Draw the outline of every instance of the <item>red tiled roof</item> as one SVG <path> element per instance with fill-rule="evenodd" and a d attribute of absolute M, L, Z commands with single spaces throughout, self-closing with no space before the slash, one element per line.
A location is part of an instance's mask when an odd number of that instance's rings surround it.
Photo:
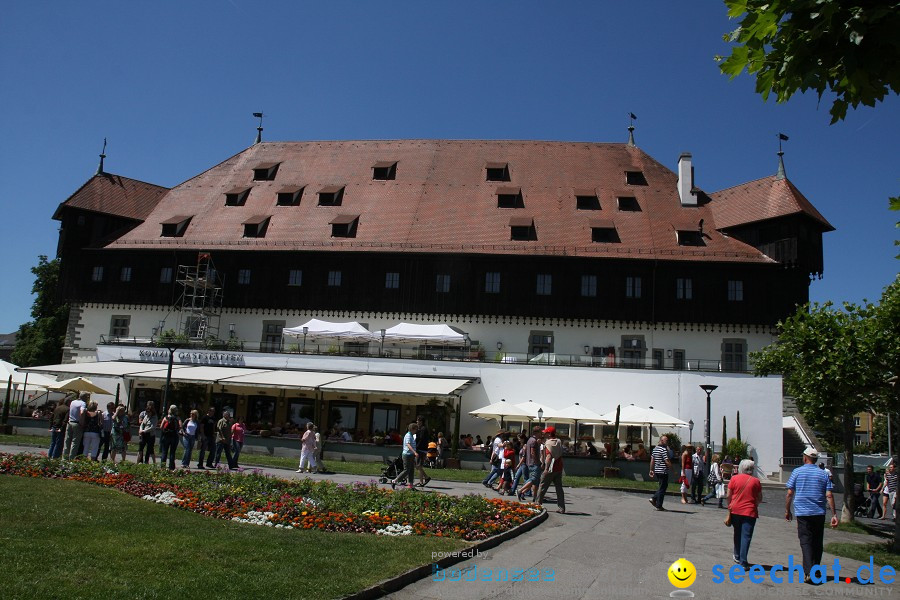
<path fill-rule="evenodd" d="M 823 231 L 833 231 L 834 228 L 788 179 L 770 176 L 710 194 L 712 201 L 710 205 L 713 209 L 717 228 L 724 229 L 736 226 L 799 213 L 805 214 L 817 221 L 823 226 Z"/>
<path fill-rule="evenodd" d="M 101 173 L 92 177 L 64 202 L 57 209 L 53 218 L 59 219 L 61 210 L 67 207 L 108 214 L 139 220 L 145 220 L 168 190 L 167 188 L 108 173 Z"/>
<path fill-rule="evenodd" d="M 175 248 L 208 249 L 238 247 L 242 250 L 310 250 L 552 255 L 769 263 L 773 261 L 749 245 L 719 233 L 713 203 L 683 208 L 677 192 L 677 175 L 638 148 L 622 144 L 521 141 L 400 140 L 394 141 L 269 142 L 257 144 L 172 189 L 156 207 L 154 225 L 141 224 L 108 247 L 115 248 Z M 251 215 L 272 214 L 278 191 L 293 185 L 321 191 L 344 189 L 340 206 L 319 206 L 315 198 L 304 197 L 297 206 L 279 208 L 272 216 L 265 238 L 247 242 L 241 225 Z M 498 183 L 486 181 L 485 164 L 509 164 L 511 180 L 506 186 L 522 191 L 525 209 L 497 207 Z M 184 213 L 188 206 L 196 215 L 183 238 L 160 238 L 157 222 Z M 694 229 L 703 218 L 706 247 L 679 247 L 672 224 L 690 223 Z M 336 216 L 350 213 L 362 216 L 354 239 L 333 239 L 330 225 Z M 517 241 L 509 240 L 510 217 L 532 217 L 537 227 L 537 240 Z M 592 243 L 589 217 L 611 221 L 622 243 Z M 595 190 L 602 211 L 576 210 L 575 190 Z M 281 163 L 275 181 L 252 181 L 254 166 L 264 162 Z M 396 180 L 373 180 L 372 165 L 384 161 L 398 162 Z M 233 188 L 253 186 L 244 206 L 225 206 L 224 192 Z M 617 211 L 617 196 L 634 196 L 641 205 L 641 212 Z M 649 185 L 625 185 L 625 171 L 642 171 Z"/>

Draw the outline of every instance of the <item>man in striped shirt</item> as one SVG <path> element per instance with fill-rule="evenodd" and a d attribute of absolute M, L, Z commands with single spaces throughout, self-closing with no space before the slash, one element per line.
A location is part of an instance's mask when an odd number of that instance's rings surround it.
<path fill-rule="evenodd" d="M 785 519 L 789 522 L 792 518 L 791 508 L 792 504 L 797 518 L 798 536 L 803 557 L 803 565 L 806 583 L 811 582 L 810 575 L 812 567 L 821 563 L 823 548 L 824 529 L 826 510 L 826 502 L 832 513 L 831 528 L 837 527 L 838 523 L 832 489 L 832 482 L 825 472 L 816 466 L 818 455 L 814 448 L 810 447 L 804 451 L 803 458 L 804 464 L 793 471 L 786 485 L 787 490 Z"/>
<path fill-rule="evenodd" d="M 666 490 L 668 485 L 669 473 L 669 469 L 671 466 L 671 455 L 667 445 L 668 441 L 667 436 L 662 436 L 651 454 L 649 476 L 652 478 L 656 477 L 659 483 L 658 490 L 649 501 L 658 511 L 664 511 L 663 504 Z"/>

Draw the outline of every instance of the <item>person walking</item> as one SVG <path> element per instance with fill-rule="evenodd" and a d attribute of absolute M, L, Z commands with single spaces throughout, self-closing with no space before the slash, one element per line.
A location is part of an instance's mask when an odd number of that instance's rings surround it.
<path fill-rule="evenodd" d="M 518 488 L 520 480 L 527 481 L 528 477 L 528 469 L 526 465 L 527 437 L 525 433 L 521 432 L 517 437 L 519 447 L 514 470 L 515 474 L 513 478 L 512 487 L 509 495 L 517 495 Z"/>
<path fill-rule="evenodd" d="M 96 402 L 92 400 L 82 414 L 83 440 L 83 455 L 94 461 L 98 460 L 103 417 Z"/>
<path fill-rule="evenodd" d="M 316 425 L 313 430 L 315 438 L 315 454 L 317 465 L 317 473 L 328 473 L 327 468 L 324 462 L 324 447 L 325 439 Z"/>
<path fill-rule="evenodd" d="M 710 473 L 708 477 L 709 493 L 705 496 L 701 498 L 700 504 L 704 506 L 706 502 L 714 497 L 718 498 L 718 507 L 723 509 L 723 500 L 726 496 L 725 486 L 723 482 L 720 464 L 720 458 L 719 454 L 714 454 L 711 459 Z"/>
<path fill-rule="evenodd" d="M 125 462 L 127 455 L 127 443 L 125 434 L 129 431 L 130 423 L 124 405 L 119 405 L 116 409 L 112 422 L 111 433 L 111 462 L 115 464 L 115 458 L 117 453 L 121 453 L 121 458 L 120 463 Z"/>
<path fill-rule="evenodd" d="M 887 470 L 884 477 L 884 482 L 882 487 L 883 505 L 881 520 L 887 519 L 888 510 L 890 507 L 891 517 L 892 521 L 896 519 L 896 513 L 895 506 L 898 478 L 898 474 L 896 470 L 895 463 L 892 461 Z"/>
<path fill-rule="evenodd" d="M 668 437 L 664 435 L 660 437 L 658 444 L 651 453 L 649 476 L 658 480 L 658 490 L 649 501 L 658 511 L 665 511 L 663 504 L 668 483 L 669 477 L 669 470 L 672 464 L 671 456 L 671 452 L 667 445 L 668 443 Z"/>
<path fill-rule="evenodd" d="M 185 469 L 189 468 L 193 449 L 197 438 L 198 429 L 200 428 L 199 413 L 196 409 L 190 412 L 189 418 L 183 421 L 180 436 L 182 446 L 184 450 L 181 465 Z"/>
<path fill-rule="evenodd" d="M 158 418 L 156 414 L 154 402 L 152 400 L 147 402 L 145 410 L 140 418 L 139 431 L 139 438 L 138 463 L 149 464 L 151 457 L 154 465 L 156 464 L 155 446 L 156 438 L 156 431 L 158 424 Z"/>
<path fill-rule="evenodd" d="M 72 460 L 79 455 L 83 436 L 83 429 L 81 423 L 81 417 L 82 413 L 85 409 L 90 398 L 90 394 L 86 392 L 82 392 L 79 397 L 71 402 L 69 406 L 68 420 L 64 440 L 63 456 L 68 460 Z"/>
<path fill-rule="evenodd" d="M 524 501 L 524 497 L 527 492 L 534 496 L 539 486 L 541 469 L 541 462 L 540 447 L 542 431 L 540 426 L 534 426 L 532 430 L 532 434 L 528 439 L 525 445 L 525 463 L 528 473 L 526 482 L 521 489 L 518 489 L 516 495 L 519 501 Z"/>
<path fill-rule="evenodd" d="M 204 469 L 204 457 L 206 457 L 206 468 L 210 469 L 214 468 L 214 456 L 216 433 L 215 407 L 209 407 L 205 416 L 201 419 L 197 433 L 197 440 L 199 447 L 199 451 L 197 469 Z"/>
<path fill-rule="evenodd" d="M 493 483 L 502 473 L 503 436 L 504 432 L 500 430 L 491 443 L 491 448 L 489 460 L 491 465 L 491 470 L 481 483 L 486 487 L 491 488 Z"/>
<path fill-rule="evenodd" d="M 680 487 L 681 499 L 682 504 L 688 504 L 687 495 L 691 489 L 691 484 L 693 473 L 692 459 L 691 457 L 693 448 L 689 445 L 684 447 L 681 457 Z"/>
<path fill-rule="evenodd" d="M 832 528 L 837 527 L 838 523 L 832 489 L 832 482 L 824 471 L 816 467 L 818 452 L 810 446 L 803 453 L 803 465 L 793 471 L 786 485 L 787 491 L 786 495 L 785 520 L 792 521 L 792 505 L 797 518 L 797 530 L 802 553 L 805 582 L 811 583 L 810 575 L 812 567 L 821 563 L 823 547 L 826 502 L 833 515 L 830 523 Z"/>
<path fill-rule="evenodd" d="M 431 479 L 426 473 L 424 469 L 424 465 L 426 460 L 428 449 L 428 444 L 431 440 L 430 433 L 423 415 L 419 415 L 416 422 L 418 429 L 416 436 L 417 468 L 420 480 L 418 486 L 423 487 L 429 483 Z"/>
<path fill-rule="evenodd" d="M 160 439 L 160 445 L 161 453 L 160 464 L 163 468 L 168 463 L 169 470 L 175 470 L 175 456 L 182 428 L 182 424 L 178 416 L 178 409 L 176 405 L 172 404 L 168 409 L 168 413 L 160 425 L 161 434 Z"/>
<path fill-rule="evenodd" d="M 866 471 L 866 475 L 865 480 L 866 490 L 869 494 L 870 504 L 867 514 L 868 518 L 874 518 L 875 512 L 877 511 L 880 519 L 883 515 L 881 500 L 881 491 L 883 487 L 883 480 L 881 476 L 874 472 L 873 465 L 868 465 Z"/>
<path fill-rule="evenodd" d="M 69 406 L 73 400 L 70 396 L 59 401 L 51 417 L 50 423 L 51 443 L 48 452 L 48 458 L 59 458 L 62 454 L 64 437 L 69 418 Z"/>
<path fill-rule="evenodd" d="M 758 515 L 758 507 L 762 499 L 761 482 L 753 475 L 755 468 L 755 461 L 746 458 L 738 465 L 738 474 L 732 477 L 729 483 L 727 493 L 731 525 L 733 529 L 733 561 L 749 570 L 748 554 L 750 545 Z"/>
<path fill-rule="evenodd" d="M 299 467 L 296 472 L 300 473 L 305 472 L 310 473 L 317 469 L 316 455 L 315 426 L 311 421 L 306 424 L 307 429 L 304 433 L 301 439 L 301 455 Z"/>
<path fill-rule="evenodd" d="M 540 486 L 535 501 L 538 506 L 542 505 L 545 494 L 551 483 L 555 486 L 558 508 L 557 512 L 564 515 L 566 511 L 564 492 L 562 484 L 563 464 L 563 450 L 561 442 L 556 436 L 555 427 L 551 426 L 543 430 L 546 437 L 544 444 L 544 468 L 541 475 Z"/>
<path fill-rule="evenodd" d="M 231 428 L 232 450 L 234 468 L 239 468 L 239 457 L 244 443 L 246 428 L 243 417 L 234 423 Z"/>
<path fill-rule="evenodd" d="M 408 427 L 408 431 L 405 435 L 403 441 L 403 448 L 401 456 L 403 465 L 403 470 L 398 474 L 396 478 L 390 481 L 391 488 L 395 488 L 398 482 L 405 478 L 409 491 L 415 490 L 413 483 L 415 475 L 415 462 L 417 454 L 417 450 L 415 444 L 415 438 L 418 431 L 418 427 L 417 423 L 410 423 Z"/>
<path fill-rule="evenodd" d="M 691 496 L 694 503 L 696 504 L 700 503 L 703 492 L 704 469 L 705 458 L 701 452 L 701 446 L 698 444 L 695 448 L 692 458 L 692 473 Z"/>
<path fill-rule="evenodd" d="M 231 437 L 232 413 L 226 409 L 216 426 L 216 452 L 214 464 L 214 468 L 218 468 L 222 452 L 224 451 L 229 469 L 236 469 L 231 451 Z"/>
<path fill-rule="evenodd" d="M 112 420 L 115 414 L 116 406 L 114 402 L 107 402 L 107 412 L 103 414 L 103 418 L 100 443 L 100 447 L 102 452 L 102 460 L 106 461 L 109 456 L 111 445 L 111 436 Z"/>

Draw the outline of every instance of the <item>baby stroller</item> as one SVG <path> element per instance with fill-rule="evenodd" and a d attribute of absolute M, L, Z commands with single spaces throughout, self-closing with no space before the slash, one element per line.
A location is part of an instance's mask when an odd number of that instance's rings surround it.
<path fill-rule="evenodd" d="M 853 505 L 855 506 L 854 515 L 856 517 L 868 517 L 868 512 L 871 506 L 871 499 L 864 494 L 862 484 L 854 484 L 853 493 Z"/>
<path fill-rule="evenodd" d="M 438 450 L 436 442 L 429 442 L 424 463 L 424 466 L 430 468 L 438 468 Z"/>
<path fill-rule="evenodd" d="M 385 484 L 395 479 L 403 470 L 403 463 L 401 458 L 399 457 L 392 459 L 388 457 L 383 457 L 384 465 L 381 475 L 379 479 L 380 483 Z M 397 481 L 398 484 L 404 484 L 406 480 L 404 479 Z"/>

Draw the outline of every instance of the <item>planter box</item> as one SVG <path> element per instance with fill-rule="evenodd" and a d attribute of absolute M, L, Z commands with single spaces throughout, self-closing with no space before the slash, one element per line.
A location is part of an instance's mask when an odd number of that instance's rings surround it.
<path fill-rule="evenodd" d="M 445 468 L 452 469 L 460 469 L 461 467 L 459 458 L 447 458 L 445 462 Z"/>
<path fill-rule="evenodd" d="M 618 467 L 604 467 L 603 472 L 605 478 L 619 478 L 621 472 Z"/>

